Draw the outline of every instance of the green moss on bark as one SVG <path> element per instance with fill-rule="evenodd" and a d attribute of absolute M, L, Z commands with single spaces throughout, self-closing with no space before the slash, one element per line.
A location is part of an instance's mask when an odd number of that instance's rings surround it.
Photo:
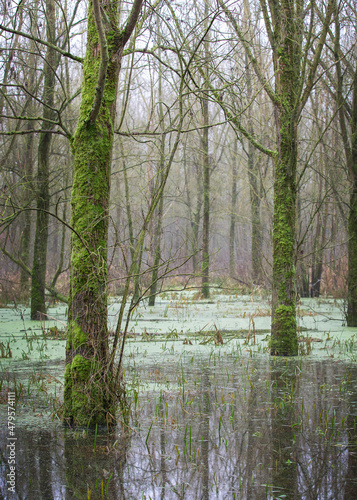
<path fill-rule="evenodd" d="M 348 226 L 349 243 L 348 244 L 349 267 L 348 274 L 348 296 L 347 319 L 347 326 L 357 327 L 357 71 L 356 69 L 353 84 L 353 96 L 351 126 L 351 159 L 352 181 L 352 186 L 350 198 L 350 208 Z"/>
<path fill-rule="evenodd" d="M 115 422 L 116 404 L 116 398 L 113 393 L 112 378 L 104 376 L 101 362 L 97 359 L 93 358 L 89 359 L 80 354 L 76 354 L 71 362 L 67 364 L 65 371 L 65 388 L 64 392 L 65 406 L 65 419 L 69 424 L 82 427 L 86 426 L 103 425 L 110 425 Z"/>
<path fill-rule="evenodd" d="M 287 15 L 282 20 L 280 46 L 278 53 L 277 97 L 279 101 L 276 105 L 278 154 L 275 167 L 274 191 L 273 246 L 273 279 L 272 302 L 272 354 L 285 356 L 290 355 L 296 355 L 298 351 L 296 321 L 295 252 L 296 194 L 297 150 L 297 137 L 298 115 L 297 108 L 299 97 L 298 93 L 300 89 L 300 49 L 297 43 L 297 32 L 300 28 L 293 15 Z"/>
<path fill-rule="evenodd" d="M 297 328 L 296 321 L 296 317 L 295 304 L 289 306 L 279 305 L 275 310 L 272 327 L 272 331 L 277 333 L 273 334 L 271 340 L 271 355 L 293 356 L 298 354 L 298 342 L 296 332 Z"/>
<path fill-rule="evenodd" d="M 350 198 L 350 208 L 348 224 L 349 241 L 348 244 L 348 291 L 347 314 L 347 326 L 353 327 L 357 327 L 357 186 L 354 186 Z"/>
<path fill-rule="evenodd" d="M 109 59 L 103 96 L 98 114 L 92 121 L 91 112 L 95 98 L 101 60 L 99 40 L 90 2 L 89 6 L 87 48 L 84 64 L 84 69 L 79 120 L 72 146 L 74 157 L 74 174 L 71 203 L 72 207 L 72 222 L 71 285 L 69 307 L 69 324 L 66 354 L 65 389 L 65 419 L 71 424 L 82 426 L 112 423 L 115 419 L 117 397 L 112 378 L 108 372 L 109 356 L 107 322 L 107 249 L 111 160 L 114 132 L 115 108 L 120 59 L 118 41 L 114 33 L 107 35 Z M 104 6 L 107 16 L 115 23 L 118 8 L 114 2 L 109 2 Z"/>

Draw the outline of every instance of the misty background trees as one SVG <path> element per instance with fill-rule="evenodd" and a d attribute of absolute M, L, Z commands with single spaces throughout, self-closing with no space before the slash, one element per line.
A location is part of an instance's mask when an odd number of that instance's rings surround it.
<path fill-rule="evenodd" d="M 75 173 L 82 119 L 79 106 L 87 90 L 82 84 L 85 49 L 91 43 L 87 20 L 89 5 L 97 6 L 99 23 L 91 23 L 96 40 L 86 61 L 95 64 L 90 101 L 92 126 L 103 113 L 111 58 L 110 44 L 123 30 L 133 4 L 78 1 L 26 1 L 1 4 L 0 138 L 1 144 L 1 301 L 30 300 L 33 320 L 46 312 L 45 300 L 69 300 L 70 312 L 74 298 L 75 265 L 88 257 L 92 269 L 82 276 L 101 283 L 99 296 L 93 292 L 93 303 L 105 309 L 107 293 L 130 295 L 133 304 L 145 295 L 153 305 L 157 293 L 167 284 L 196 287 L 206 299 L 212 286 L 230 287 L 237 286 L 272 291 L 272 353 L 297 354 L 295 309 L 298 298 L 328 293 L 345 299 L 347 325 L 357 327 L 356 125 L 357 121 L 356 2 L 259 1 L 249 2 L 203 0 L 192 2 L 145 2 L 125 46 L 116 51 L 121 62 L 116 94 L 112 91 L 115 120 L 94 133 L 98 141 L 87 161 L 102 148 L 107 131 L 112 142 L 107 174 L 108 199 L 104 204 L 98 174 Z M 80 226 L 88 212 L 86 203 L 91 198 L 106 205 L 105 211 Z M 89 252 L 85 233 L 99 240 Z M 101 330 L 106 336 L 105 313 Z M 80 184 L 85 188 L 81 195 L 76 190 Z M 98 232 L 102 223 L 105 230 L 101 237 Z M 72 288 L 68 285 L 72 267 Z"/>

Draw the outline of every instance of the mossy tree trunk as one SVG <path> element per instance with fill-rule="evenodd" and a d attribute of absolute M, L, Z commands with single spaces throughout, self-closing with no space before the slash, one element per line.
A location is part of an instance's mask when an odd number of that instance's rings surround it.
<path fill-rule="evenodd" d="M 273 238 L 273 278 L 272 301 L 272 354 L 283 355 L 297 355 L 298 349 L 296 322 L 295 258 L 295 235 L 297 190 L 296 183 L 297 161 L 297 109 L 298 97 L 297 92 L 300 82 L 300 49 L 299 42 L 301 35 L 297 29 L 301 19 L 294 18 L 297 14 L 290 3 L 282 1 L 279 7 L 282 11 L 279 15 L 280 24 L 275 27 L 280 39 L 277 57 L 275 64 L 277 70 L 275 111 L 277 135 L 278 153 L 275 163 L 274 195 Z"/>
<path fill-rule="evenodd" d="M 73 143 L 74 163 L 74 177 L 72 191 L 72 228 L 71 277 L 64 393 L 65 419 L 68 423 L 81 426 L 114 423 L 117 397 L 112 374 L 108 372 L 109 361 L 107 319 L 107 248 L 111 160 L 112 154 L 118 80 L 124 48 L 136 24 L 141 8 L 142 0 L 134 0 L 127 23 L 121 32 L 118 28 L 118 3 L 113 1 L 100 4 L 98 0 L 92 0 L 89 4 L 86 54 L 84 64 L 80 115 Z M 101 7 L 105 12 L 105 30 L 103 24 Z"/>
<path fill-rule="evenodd" d="M 291 111 L 281 109 L 277 126 L 280 142 L 280 151 L 275 167 L 274 192 L 273 241 L 273 278 L 272 301 L 272 327 L 271 331 L 272 339 L 272 353 L 278 355 L 297 355 L 298 349 L 296 322 L 295 262 L 295 221 L 296 200 L 297 136 L 296 125 L 291 122 Z"/>
<path fill-rule="evenodd" d="M 352 75 L 352 106 L 348 114 L 346 103 L 343 94 L 343 73 L 341 65 L 340 30 L 340 21 L 337 8 L 336 6 L 335 21 L 335 33 L 334 54 L 336 66 L 336 77 L 337 82 L 336 91 L 336 101 L 339 112 L 339 119 L 347 166 L 351 183 L 350 194 L 348 220 L 348 267 L 347 284 L 348 288 L 347 305 L 347 326 L 353 327 L 357 327 L 357 64 Z M 346 113 L 350 122 L 350 137 L 346 121 Z"/>
<path fill-rule="evenodd" d="M 56 51 L 52 47 L 47 47 L 44 68 L 43 119 L 41 127 L 43 131 L 40 135 L 38 149 L 38 167 L 35 186 L 37 204 L 33 262 L 32 270 L 31 293 L 31 319 L 36 320 L 40 319 L 42 313 L 46 313 L 45 296 L 45 290 L 47 259 L 48 225 L 49 217 L 48 213 L 50 201 L 49 182 L 49 166 L 51 142 L 53 124 L 49 121 L 54 119 L 53 107 L 55 98 L 56 68 L 59 61 Z M 55 43 L 56 9 L 54 0 L 46 0 L 46 25 L 47 39 L 50 43 Z"/>
<path fill-rule="evenodd" d="M 270 85 L 271 75 L 267 75 L 259 62 L 245 29 L 241 29 L 234 14 L 228 8 L 223 0 L 217 0 L 230 21 L 243 47 L 257 79 L 273 103 L 276 123 L 277 141 L 277 153 L 267 150 L 232 117 L 234 123 L 257 148 L 275 158 L 274 190 L 273 244 L 272 324 L 271 331 L 271 354 L 276 355 L 296 355 L 298 350 L 296 319 L 295 263 L 296 259 L 295 236 L 297 184 L 298 125 L 302 112 L 314 86 L 316 73 L 328 31 L 334 7 L 334 0 L 329 0 L 322 17 L 320 34 L 316 37 L 314 24 L 310 23 L 309 32 L 305 34 L 305 24 L 309 16 L 313 16 L 314 2 L 282 0 L 259 0 L 273 59 L 275 88 Z"/>
<path fill-rule="evenodd" d="M 296 315 L 296 293 L 295 278 L 296 248 L 295 239 L 297 189 L 298 123 L 303 109 L 313 87 L 314 79 L 331 18 L 333 1 L 329 2 L 322 29 L 306 81 L 304 86 L 303 76 L 306 69 L 303 65 L 302 54 L 310 49 L 303 44 L 303 25 L 305 13 L 303 2 L 290 2 L 284 0 L 271 2 L 273 26 L 267 13 L 268 9 L 265 3 L 264 17 L 273 51 L 275 74 L 275 92 L 270 92 L 274 104 L 276 123 L 278 154 L 275 161 L 273 230 L 273 275 L 272 300 L 271 354 L 276 355 L 298 355 Z"/>
<path fill-rule="evenodd" d="M 351 177 L 352 183 L 350 195 L 350 199 L 348 223 L 348 234 L 349 238 L 348 243 L 348 297 L 347 320 L 347 326 L 357 327 L 357 67 L 356 67 L 353 84 L 353 100 L 351 126 Z"/>

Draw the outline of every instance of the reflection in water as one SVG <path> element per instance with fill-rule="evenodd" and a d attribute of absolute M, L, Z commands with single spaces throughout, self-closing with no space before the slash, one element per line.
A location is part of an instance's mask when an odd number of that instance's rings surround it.
<path fill-rule="evenodd" d="M 357 370 L 355 366 L 340 362 L 303 359 L 275 360 L 265 356 L 245 357 L 233 355 L 223 357 L 212 356 L 174 364 L 172 358 L 158 364 L 148 361 L 135 367 L 135 398 L 130 431 L 118 431 L 112 436 L 98 430 L 98 435 L 69 431 L 50 423 L 28 426 L 24 413 L 19 412 L 17 423 L 17 460 L 16 495 L 9 494 L 6 485 L 6 408 L 1 407 L 1 455 L 0 498 L 57 500 L 109 498 L 114 499 L 192 499 L 202 500 L 225 499 L 325 499 L 344 500 L 357 498 L 356 422 L 357 406 Z"/>
<path fill-rule="evenodd" d="M 296 427 L 297 425 L 295 411 L 295 398 L 298 396 L 297 391 L 297 382 L 296 372 L 294 369 L 295 362 L 294 359 L 288 369 L 285 365 L 275 366 L 273 361 L 270 362 L 270 372 L 272 393 L 271 428 L 271 445 L 272 489 L 276 497 L 284 493 L 286 498 L 298 498 L 297 473 L 298 449 L 293 445 L 295 438 Z"/>

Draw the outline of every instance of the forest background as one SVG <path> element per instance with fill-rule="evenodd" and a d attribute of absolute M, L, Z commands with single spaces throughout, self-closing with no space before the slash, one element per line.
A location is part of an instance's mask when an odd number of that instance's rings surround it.
<path fill-rule="evenodd" d="M 196 287 L 202 297 L 208 298 L 211 286 L 229 289 L 236 285 L 272 291 L 272 354 L 297 354 L 296 299 L 326 293 L 345 298 L 347 325 L 357 327 L 357 142 L 356 4 L 352 2 L 257 1 L 147 2 L 62 2 L 37 0 L 1 3 L 1 82 L 0 105 L 1 127 L 1 302 L 29 300 L 33 320 L 45 315 L 48 296 L 69 303 L 68 366 L 84 369 L 76 356 L 95 358 L 112 368 L 122 326 L 123 310 L 115 333 L 113 351 L 109 352 L 106 318 L 107 293 L 123 295 L 123 304 L 130 300 L 132 310 L 145 295 L 153 305 L 156 294 L 166 286 Z"/>

